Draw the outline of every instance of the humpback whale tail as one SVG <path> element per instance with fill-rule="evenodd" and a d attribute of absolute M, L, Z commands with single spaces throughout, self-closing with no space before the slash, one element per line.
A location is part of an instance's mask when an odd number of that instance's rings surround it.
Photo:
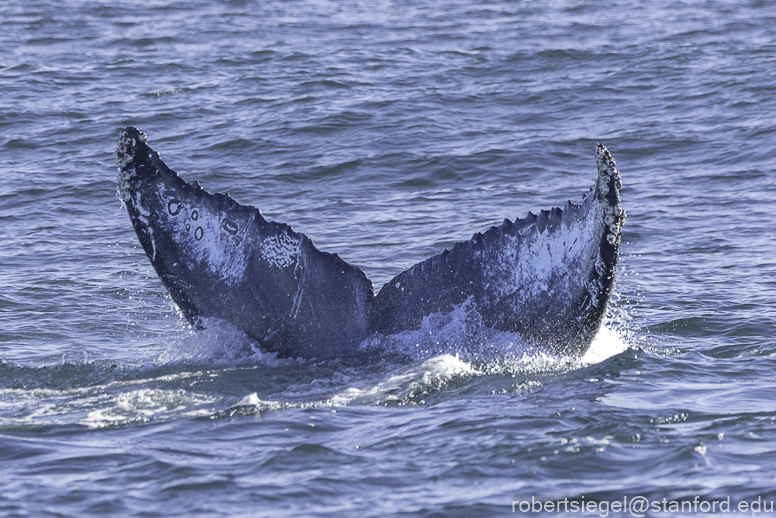
<path fill-rule="evenodd" d="M 196 326 L 207 316 L 226 320 L 260 343 L 262 347 L 283 356 L 325 359 L 355 354 L 363 340 L 375 334 L 387 335 L 420 328 L 424 317 L 436 313 L 449 313 L 464 303 L 473 305 L 487 327 L 518 333 L 525 341 L 561 354 L 582 355 L 599 329 L 614 285 L 624 213 L 619 204 L 620 177 L 611 154 L 600 143 L 595 151 L 598 176 L 594 187 L 579 204 L 573 203 L 521 219 L 508 220 L 410 268 L 387 283 L 376 296 L 364 272 L 335 255 L 318 250 L 309 238 L 284 224 L 266 220 L 258 209 L 237 203 L 227 195 L 207 193 L 197 182 L 187 183 L 149 147 L 146 136 L 134 126 L 121 131 L 117 145 L 118 188 L 140 242 L 165 287 L 188 320 Z"/>

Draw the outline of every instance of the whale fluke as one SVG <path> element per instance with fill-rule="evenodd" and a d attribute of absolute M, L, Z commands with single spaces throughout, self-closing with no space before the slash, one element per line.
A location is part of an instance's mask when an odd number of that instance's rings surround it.
<path fill-rule="evenodd" d="M 295 232 L 287 225 L 266 221 L 258 209 L 240 204 L 224 194 L 210 194 L 197 184 L 187 183 L 168 167 L 148 145 L 144 134 L 131 127 L 121 132 L 117 149 L 119 195 L 126 206 L 140 242 L 161 280 L 184 315 L 193 325 L 200 325 L 202 317 L 215 317 L 228 321 L 270 350 L 285 356 L 328 358 L 354 351 L 368 332 L 368 309 L 374 297 L 372 284 L 361 269 L 349 265 L 336 255 L 319 251 L 305 235 Z"/>
<path fill-rule="evenodd" d="M 258 208 L 239 204 L 226 194 L 210 194 L 196 183 L 187 183 L 149 147 L 146 136 L 135 127 L 122 130 L 117 142 L 118 191 L 146 254 L 180 310 L 193 325 L 201 326 L 203 318 L 214 317 L 226 320 L 258 342 L 264 348 L 281 356 L 324 359 L 356 354 L 362 341 L 376 333 L 388 335 L 418 328 L 429 314 L 449 312 L 464 302 L 472 302 L 484 324 L 496 330 L 518 332 L 525 341 L 561 354 L 583 355 L 599 328 L 614 285 L 624 213 L 619 204 L 620 177 L 611 154 L 600 143 L 596 150 L 598 179 L 583 201 L 504 223 L 423 261 L 389 281 L 375 297 L 372 285 L 362 270 L 343 261 L 338 255 L 319 251 L 308 237 L 283 224 L 265 220 Z"/>
<path fill-rule="evenodd" d="M 524 219 L 509 220 L 422 262 L 395 277 L 382 288 L 374 303 L 372 330 L 386 334 L 419 328 L 424 315 L 447 311 L 471 298 L 487 326 L 502 331 L 518 332 L 527 341 L 561 354 L 583 354 L 598 331 L 614 286 L 624 212 L 620 206 L 619 191 L 621 184 L 614 160 L 604 146 L 598 144 L 596 151 L 598 177 L 595 186 L 579 205 L 568 201 L 563 209 L 542 210 L 537 217 L 529 212 Z"/>

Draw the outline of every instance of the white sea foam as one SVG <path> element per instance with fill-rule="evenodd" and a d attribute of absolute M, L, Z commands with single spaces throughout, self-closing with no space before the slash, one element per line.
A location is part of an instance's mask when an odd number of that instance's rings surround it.
<path fill-rule="evenodd" d="M 610 326 L 603 326 L 586 355 L 580 360 L 553 356 L 539 350 L 524 347 L 510 356 L 488 362 L 467 360 L 460 355 L 440 354 L 403 366 L 387 364 L 387 370 L 364 370 L 333 363 L 319 365 L 293 360 L 278 360 L 274 355 L 251 349 L 252 342 L 228 323 L 210 319 L 207 330 L 194 332 L 172 341 L 159 359 L 159 363 L 203 363 L 209 367 L 179 372 L 150 372 L 148 376 L 134 377 L 88 386 L 63 389 L 35 388 L 31 389 L 11 388 L 2 389 L 1 424 L 79 424 L 93 429 L 144 422 L 204 416 L 218 416 L 225 412 L 254 413 L 292 408 L 319 408 L 355 405 L 424 405 L 437 399 L 440 392 L 457 383 L 468 383 L 467 379 L 483 376 L 518 374 L 535 374 L 573 369 L 602 361 L 627 349 L 626 344 Z M 207 382 L 226 383 L 238 373 L 245 380 L 263 376 L 258 368 L 271 370 L 286 367 L 285 374 L 298 377 L 298 382 L 281 384 L 269 399 L 261 392 L 249 392 L 238 398 L 208 391 Z M 491 337 L 495 347 L 505 347 L 511 338 L 504 333 Z M 253 365 L 245 373 L 245 360 Z M 201 390 L 191 390 L 197 384 Z"/>
<path fill-rule="evenodd" d="M 92 428 L 97 428 L 185 416 L 211 415 L 216 398 L 191 391 L 186 380 L 201 376 L 202 372 L 183 372 L 145 378 L 115 381 L 82 387 L 70 387 L 62 389 L 34 388 L 12 388 L 0 390 L 1 401 L 0 408 L 0 424 L 55 425 L 79 424 Z M 161 383 L 172 384 L 184 383 L 188 386 L 184 389 L 163 389 L 150 386 Z"/>
<path fill-rule="evenodd" d="M 287 365 L 298 361 L 293 359 L 278 359 L 275 353 L 263 352 L 251 338 L 228 322 L 217 318 L 207 318 L 203 320 L 205 330 L 197 330 L 190 328 L 187 333 L 179 333 L 165 344 L 164 349 L 155 361 L 160 364 L 183 362 L 206 362 L 213 365 L 226 366 L 233 365 L 237 362 L 251 361 L 251 363 L 272 366 Z"/>
<path fill-rule="evenodd" d="M 187 390 L 169 390 L 145 388 L 122 392 L 116 395 L 107 396 L 108 401 L 104 401 L 98 409 L 91 411 L 78 423 L 93 428 L 100 428 L 137 422 L 141 422 L 175 416 L 195 417 L 212 414 L 212 406 L 215 401 L 213 397 L 195 393 Z"/>
<path fill-rule="evenodd" d="M 378 404 L 387 403 L 410 404 L 425 404 L 425 398 L 431 394 L 438 391 L 453 379 L 457 377 L 472 375 L 477 373 L 476 369 L 470 364 L 453 355 L 444 354 L 405 368 L 369 388 L 359 388 L 351 387 L 330 398 L 326 403 L 335 406 L 342 406 L 350 404 Z"/>
<path fill-rule="evenodd" d="M 294 404 L 271 400 L 263 400 L 259 398 L 257 393 L 254 392 L 246 395 L 229 408 L 233 410 L 238 409 L 251 408 L 257 411 L 275 411 L 304 405 Z"/>
<path fill-rule="evenodd" d="M 523 347 L 523 343 L 518 335 L 511 333 L 504 334 L 505 339 L 492 340 L 500 334 L 484 326 L 481 317 L 471 297 L 447 313 L 433 313 L 423 318 L 420 329 L 404 331 L 388 336 L 374 335 L 366 339 L 359 348 L 364 352 L 375 353 L 382 355 L 391 354 L 406 356 L 416 361 L 424 361 L 436 356 L 447 354 L 458 355 L 468 361 L 485 361 L 501 354 L 505 351 Z"/>
<path fill-rule="evenodd" d="M 579 362 L 586 365 L 599 363 L 617 354 L 624 352 L 629 347 L 623 339 L 616 331 L 605 324 L 603 324 L 595 337 L 588 350 Z"/>

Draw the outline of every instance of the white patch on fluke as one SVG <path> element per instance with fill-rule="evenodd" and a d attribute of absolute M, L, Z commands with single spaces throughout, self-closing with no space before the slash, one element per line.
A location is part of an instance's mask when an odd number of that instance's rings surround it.
<path fill-rule="evenodd" d="M 204 264 L 213 275 L 231 286 L 243 279 L 247 265 L 247 252 L 242 240 L 223 229 L 223 214 L 209 211 L 204 205 L 192 206 L 185 202 L 176 200 L 175 193 L 159 192 L 162 202 L 162 206 L 168 208 L 166 216 L 172 238 L 184 252 L 179 255 L 191 270 Z M 175 214 L 169 214 L 169 208 L 174 201 L 178 204 L 175 208 Z"/>
<path fill-rule="evenodd" d="M 300 239 L 294 237 L 286 233 L 281 233 L 266 238 L 261 241 L 260 249 L 262 257 L 269 262 L 272 266 L 282 269 L 290 266 L 295 263 L 299 253 Z"/>
<path fill-rule="evenodd" d="M 619 174 L 614 167 L 614 161 L 604 147 L 599 145 L 596 152 L 596 162 L 599 173 L 594 191 L 579 205 L 567 204 L 560 217 L 555 212 L 537 217 L 537 223 L 528 225 L 519 231 L 515 237 L 504 236 L 504 244 L 485 260 L 485 272 L 496 300 L 516 294 L 518 305 L 529 305 L 543 299 L 560 301 L 578 296 L 581 281 L 586 283 L 584 289 L 588 289 L 593 305 L 599 302 L 598 294 L 603 287 L 597 282 L 590 282 L 590 272 L 595 270 L 600 278 L 606 275 L 606 265 L 600 253 L 600 244 L 603 237 L 613 246 L 619 243 L 625 212 L 619 205 L 612 206 L 606 196 L 609 182 L 614 179 L 616 189 L 621 186 Z M 546 219 L 547 225 L 543 231 L 539 231 L 539 222 Z"/>
<path fill-rule="evenodd" d="M 504 236 L 505 245 L 485 263 L 485 274 L 491 281 L 491 288 L 498 299 L 517 292 L 519 299 L 527 303 L 536 300 L 545 294 L 552 298 L 569 297 L 580 278 L 585 278 L 588 263 L 597 257 L 597 242 L 595 237 L 602 218 L 580 217 L 570 214 L 565 214 L 561 222 L 540 232 L 535 225 L 530 225 L 519 231 L 517 236 Z"/>

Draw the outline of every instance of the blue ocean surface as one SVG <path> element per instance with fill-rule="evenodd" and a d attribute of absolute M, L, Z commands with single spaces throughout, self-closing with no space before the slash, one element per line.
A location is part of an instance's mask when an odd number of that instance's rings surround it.
<path fill-rule="evenodd" d="M 776 496 L 776 85 L 776 7 L 769 1 L 507 1 L 153 0 L 146 2 L 87 0 L 4 0 L 0 13 L 0 515 L 18 517 L 102 516 L 335 517 L 482 517 L 524 515 L 649 516 L 771 514 Z M 223 192 L 312 238 L 317 247 L 362 268 L 377 288 L 412 265 L 500 222 L 581 199 L 595 181 L 594 144 L 602 141 L 614 155 L 623 179 L 622 206 L 627 210 L 616 289 L 604 326 L 582 360 L 535 353 L 505 357 L 464 354 L 460 322 L 447 322 L 429 341 L 420 336 L 397 344 L 413 361 L 279 360 L 224 323 L 197 332 L 181 317 L 144 253 L 116 192 L 115 142 L 122 127 L 140 127 L 171 168 L 212 192 Z"/>

